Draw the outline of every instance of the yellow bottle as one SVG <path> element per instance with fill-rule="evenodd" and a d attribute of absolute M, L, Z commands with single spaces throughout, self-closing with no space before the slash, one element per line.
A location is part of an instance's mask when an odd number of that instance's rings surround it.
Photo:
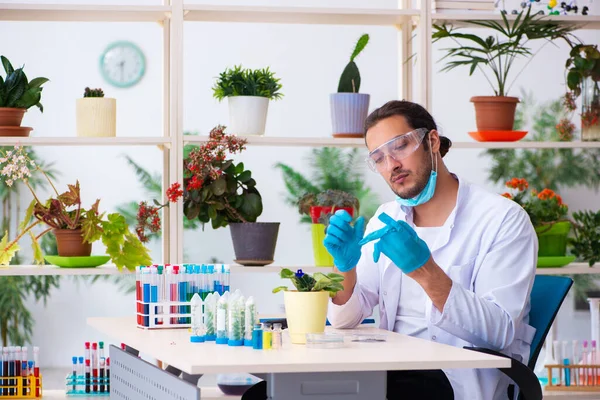
<path fill-rule="evenodd" d="M 264 327 L 263 334 L 263 350 L 270 349 L 272 348 L 272 330 L 271 325 L 267 323 Z"/>

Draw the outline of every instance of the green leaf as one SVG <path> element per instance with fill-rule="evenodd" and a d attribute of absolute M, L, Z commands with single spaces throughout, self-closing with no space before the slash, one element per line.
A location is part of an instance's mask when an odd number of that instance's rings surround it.
<path fill-rule="evenodd" d="M 30 203 L 26 210 L 25 215 L 23 221 L 19 224 L 18 229 L 21 231 L 25 230 L 29 224 L 32 219 L 35 206 L 38 200 L 34 199 L 30 202 Z"/>
<path fill-rule="evenodd" d="M 369 35 L 367 34 L 363 34 L 359 39 L 356 44 L 355 48 L 350 58 L 350 61 L 354 61 L 354 60 L 362 51 L 366 46 L 368 43 L 369 39 Z"/>
<path fill-rule="evenodd" d="M 217 215 L 217 212 L 214 206 L 213 205 L 209 205 L 208 210 L 208 215 L 210 219 L 215 219 Z"/>
<path fill-rule="evenodd" d="M 221 177 L 221 178 L 218 179 L 212 182 L 210 186 L 212 191 L 215 196 L 220 196 L 224 194 L 227 188 L 227 183 L 225 179 Z"/>
<path fill-rule="evenodd" d="M 37 77 L 39 78 L 35 78 L 29 82 L 29 87 L 32 88 L 38 88 L 45 83 L 49 81 L 49 79 L 42 77 Z"/>
<path fill-rule="evenodd" d="M 280 272 L 280 277 L 284 279 L 289 279 L 295 276 L 295 273 L 291 270 L 287 268 L 283 268 Z"/>
<path fill-rule="evenodd" d="M 8 231 L 6 231 L 4 236 L 0 242 L 0 265 L 8 265 L 14 256 L 20 249 L 20 248 L 17 242 L 9 246 L 8 237 Z"/>
<path fill-rule="evenodd" d="M 110 255 L 113 262 L 119 270 L 126 268 L 129 270 L 134 270 L 136 266 L 143 265 L 148 265 L 153 262 L 149 254 L 149 250 L 140 242 L 136 235 L 130 232 L 124 217 L 116 213 L 112 213 L 107 216 L 107 221 L 103 221 L 102 227 L 104 231 L 102 238 L 102 242 L 106 247 L 107 254 Z"/>
<path fill-rule="evenodd" d="M 4 56 L 0 56 L 4 69 L 7 75 L 9 75 L 13 73 L 14 71 L 14 69 L 12 65 L 8 59 Z"/>
<path fill-rule="evenodd" d="M 280 286 L 275 288 L 274 288 L 272 292 L 272 293 L 276 293 L 282 291 L 288 291 L 288 287 L 286 286 Z"/>
<path fill-rule="evenodd" d="M 40 101 L 41 97 L 40 88 L 32 88 L 26 90 L 15 103 L 15 107 L 28 109 L 36 104 Z"/>
<path fill-rule="evenodd" d="M 241 206 L 241 210 L 249 219 L 256 220 L 257 217 L 262 214 L 262 200 L 259 194 L 253 193 L 248 193 L 244 195 L 244 201 Z"/>
<path fill-rule="evenodd" d="M 40 245 L 32 231 L 30 229 L 29 234 L 31 239 L 32 245 L 34 264 L 38 265 L 42 265 L 46 263 L 45 262 L 42 250 Z"/>
<path fill-rule="evenodd" d="M 238 176 L 238 180 L 243 183 L 245 183 L 251 179 L 251 171 L 247 170 L 243 172 Z"/>
<path fill-rule="evenodd" d="M 567 83 L 568 87 L 570 90 L 574 90 L 581 84 L 582 78 L 578 71 L 571 70 L 568 72 L 567 79 Z"/>
<path fill-rule="evenodd" d="M 344 281 L 344 276 L 340 274 L 334 273 L 329 273 L 328 272 L 327 277 L 334 282 L 340 282 Z"/>
<path fill-rule="evenodd" d="M 193 202 L 188 201 L 184 202 L 184 213 L 187 219 L 193 220 L 193 219 L 197 218 L 200 212 L 200 205 L 194 202 Z"/>
<path fill-rule="evenodd" d="M 237 174 L 241 174 L 244 170 L 244 166 L 243 162 L 241 162 L 235 166 L 235 173 Z"/>

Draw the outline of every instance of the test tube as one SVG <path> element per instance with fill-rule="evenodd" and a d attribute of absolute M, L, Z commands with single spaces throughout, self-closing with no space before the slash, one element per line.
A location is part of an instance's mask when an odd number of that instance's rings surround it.
<path fill-rule="evenodd" d="M 165 275 L 163 274 L 164 268 L 162 265 L 157 265 L 157 271 L 158 277 L 157 275 L 158 285 L 158 302 L 162 304 L 165 300 Z M 159 305 L 156 309 L 156 314 L 163 314 L 163 307 Z M 158 326 L 163 324 L 163 319 L 158 317 L 157 322 Z"/>
<path fill-rule="evenodd" d="M 591 348 L 591 364 L 593 365 L 597 365 L 597 357 L 596 340 L 592 340 L 591 343 L 592 343 Z M 591 381 L 590 385 L 594 386 L 598 384 L 597 368 L 593 367 L 591 370 Z"/>
<path fill-rule="evenodd" d="M 35 346 L 33 348 L 34 365 L 35 393 L 36 397 L 40 397 L 41 395 L 40 391 L 39 376 L 39 367 L 40 369 L 39 360 L 39 347 Z"/>
<path fill-rule="evenodd" d="M 23 382 L 23 395 L 27 395 L 27 378 L 28 374 L 27 369 L 28 351 L 28 347 L 22 347 L 21 356 L 21 376 L 24 377 Z"/>
<path fill-rule="evenodd" d="M 563 359 L 562 361 L 564 366 L 566 366 L 570 365 L 570 358 L 569 360 L 567 341 L 563 341 L 562 344 L 562 355 Z M 569 368 L 564 368 L 564 374 L 565 386 L 570 386 L 571 384 L 571 369 Z"/>
<path fill-rule="evenodd" d="M 84 357 L 79 356 L 79 359 L 77 377 L 78 375 L 77 388 L 77 392 L 81 392 L 85 391 L 85 387 L 84 382 L 85 382 L 84 367 Z"/>
<path fill-rule="evenodd" d="M 572 344 L 573 360 L 573 365 L 575 366 L 579 365 L 580 360 L 579 355 L 579 349 L 578 342 L 577 340 L 573 340 Z M 580 384 L 579 377 L 579 368 L 574 367 L 576 368 L 572 368 L 571 373 L 571 383 L 575 385 L 579 385 Z"/>
<path fill-rule="evenodd" d="M 105 384 L 104 380 L 105 370 L 105 358 L 101 356 L 100 358 L 99 371 L 99 392 L 104 394 L 105 390 Z"/>
<path fill-rule="evenodd" d="M 187 288 L 187 275 L 186 266 L 182 264 L 180 271 L 178 290 L 178 301 L 182 302 L 186 302 Z M 178 308 L 178 313 L 183 315 L 186 311 L 186 307 L 181 304 Z M 180 316 L 178 319 L 178 323 L 182 324 L 186 323 L 186 318 Z"/>
<path fill-rule="evenodd" d="M 89 342 L 85 342 L 85 349 L 84 353 L 85 357 L 85 391 L 86 393 L 90 393 L 90 369 L 89 371 L 90 363 L 90 344 Z"/>
<path fill-rule="evenodd" d="M 77 356 L 73 356 L 72 359 L 72 390 L 75 391 L 76 391 L 77 387 L 76 388 L 77 374 Z"/>
<path fill-rule="evenodd" d="M 273 327 L 272 336 L 272 348 L 275 349 L 281 349 L 282 345 L 282 324 L 280 323 L 274 323 Z"/>
<path fill-rule="evenodd" d="M 557 363 L 559 363 L 563 360 L 562 349 L 559 341 L 555 340 L 553 343 L 554 349 L 554 353 Z M 563 376 L 564 378 L 563 369 L 559 368 L 558 370 L 559 374 L 557 386 L 562 386 L 564 381 Z"/>
<path fill-rule="evenodd" d="M 272 333 L 271 324 L 269 323 L 265 323 L 263 330 L 263 349 L 271 349 L 272 345 Z"/>
<path fill-rule="evenodd" d="M 31 394 L 30 386 L 34 386 L 38 383 L 35 377 L 34 368 L 34 361 L 28 361 L 28 395 L 32 395 Z"/>
<path fill-rule="evenodd" d="M 223 281 L 224 289 L 223 287 L 224 292 L 229 291 L 230 291 L 230 266 L 228 265 L 223 265 L 224 273 L 223 277 Z"/>
<path fill-rule="evenodd" d="M 141 315 L 140 315 L 143 311 L 142 304 L 141 306 L 142 297 L 141 274 L 142 266 L 138 266 L 137 268 L 136 266 L 136 309 L 138 314 L 137 315 L 137 322 L 139 326 L 143 325 L 143 320 Z"/>
<path fill-rule="evenodd" d="M 97 393 L 98 389 L 97 383 L 98 373 L 98 360 L 97 347 L 97 343 L 92 343 L 92 353 L 91 364 L 93 388 L 92 391 Z"/>
<path fill-rule="evenodd" d="M 110 393 L 110 358 L 109 356 L 106 360 L 106 371 L 107 387 L 107 392 Z"/>
<path fill-rule="evenodd" d="M 2 376 L 4 377 L 8 377 L 9 367 L 9 351 L 8 347 L 4 347 L 2 350 Z M 8 395 L 8 391 L 5 387 L 2 391 L 3 395 L 6 396 Z M 3 378 L 2 383 L 3 387 L 4 386 L 8 384 L 8 380 Z"/>
<path fill-rule="evenodd" d="M 17 377 L 21 377 L 21 376 L 22 354 L 20 346 L 16 346 L 15 349 L 15 355 L 14 359 L 15 361 L 14 363 L 15 367 L 14 376 Z M 15 385 L 19 384 L 18 383 L 18 379 L 15 379 Z M 17 391 L 16 395 L 20 395 Z"/>

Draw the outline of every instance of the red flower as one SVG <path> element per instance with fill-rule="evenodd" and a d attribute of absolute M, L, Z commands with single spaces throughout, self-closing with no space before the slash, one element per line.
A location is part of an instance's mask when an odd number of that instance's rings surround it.
<path fill-rule="evenodd" d="M 510 181 L 506 182 L 506 186 L 513 189 L 517 189 L 520 191 L 522 191 L 528 188 L 528 183 L 525 179 L 517 178 L 512 178 Z"/>
<path fill-rule="evenodd" d="M 201 188 L 203 184 L 203 180 L 198 178 L 196 175 L 194 175 L 187 185 L 187 189 L 188 191 L 197 190 Z"/>
<path fill-rule="evenodd" d="M 543 190 L 536 196 L 541 200 L 548 200 L 553 198 L 556 197 L 556 196 L 555 192 L 550 189 L 547 189 L 547 188 Z"/>
<path fill-rule="evenodd" d="M 510 193 L 506 192 L 501 195 L 509 199 L 513 199 L 513 197 Z"/>
<path fill-rule="evenodd" d="M 183 190 L 179 189 L 181 188 L 181 184 L 177 182 L 177 183 L 172 184 L 167 190 L 166 195 L 167 193 L 167 197 L 170 202 L 177 202 L 178 199 L 183 196 Z"/>

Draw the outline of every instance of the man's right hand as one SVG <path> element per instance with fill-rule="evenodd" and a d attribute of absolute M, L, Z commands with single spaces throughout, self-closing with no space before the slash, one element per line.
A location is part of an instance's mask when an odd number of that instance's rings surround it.
<path fill-rule="evenodd" d="M 353 227 L 351 224 L 352 218 L 346 210 L 338 210 L 330 219 L 327 229 L 324 244 L 326 248 L 333 258 L 335 267 L 342 272 L 347 272 L 353 269 L 357 264 L 361 256 L 361 246 L 359 243 L 363 236 L 364 232 L 365 221 L 362 216 L 358 218 Z"/>

